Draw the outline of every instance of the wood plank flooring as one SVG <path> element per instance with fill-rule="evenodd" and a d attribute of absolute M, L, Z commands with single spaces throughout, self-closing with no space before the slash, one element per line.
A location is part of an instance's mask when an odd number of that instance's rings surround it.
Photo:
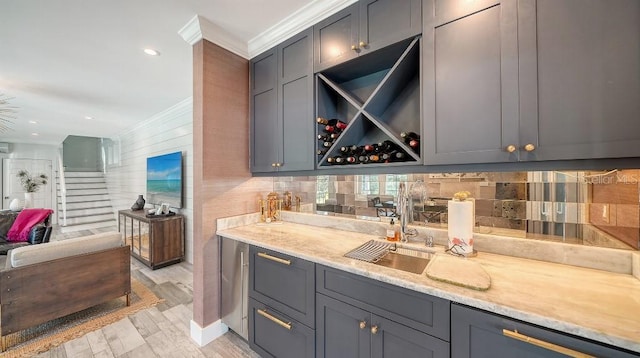
<path fill-rule="evenodd" d="M 132 257 L 131 271 L 132 276 L 147 286 L 159 297 L 164 298 L 164 302 L 152 308 L 144 310 L 101 329 L 87 334 L 36 356 L 38 358 L 57 358 L 122 357 L 130 358 L 177 357 L 252 358 L 259 357 L 240 336 L 231 331 L 202 348 L 190 339 L 190 322 L 192 318 L 192 266 L 185 262 L 155 270 L 151 270 Z M 103 228 L 61 234 L 60 230 L 55 230 L 51 240 L 60 240 L 110 230 Z"/>

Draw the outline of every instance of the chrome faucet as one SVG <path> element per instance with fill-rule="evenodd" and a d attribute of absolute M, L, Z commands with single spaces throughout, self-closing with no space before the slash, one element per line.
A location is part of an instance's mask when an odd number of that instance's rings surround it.
<path fill-rule="evenodd" d="M 400 242 L 408 242 L 407 233 L 407 225 L 410 221 L 412 216 L 411 209 L 411 200 L 410 195 L 404 183 L 400 183 L 398 191 L 397 208 L 397 212 L 400 217 L 400 225 L 401 237 Z M 411 233 L 408 234 L 411 236 Z"/>

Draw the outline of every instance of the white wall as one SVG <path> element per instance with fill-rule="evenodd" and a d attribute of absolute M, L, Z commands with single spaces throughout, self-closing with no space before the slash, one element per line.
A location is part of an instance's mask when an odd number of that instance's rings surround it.
<path fill-rule="evenodd" d="M 57 156 L 59 145 L 49 145 L 26 143 L 15 143 L 9 142 L 10 153 L 0 153 L 0 159 L 8 158 L 13 159 L 38 159 L 51 160 L 52 168 L 50 179 L 50 185 L 47 185 L 51 197 L 52 209 L 57 211 L 56 185 L 57 167 Z M 4 173 L 2 173 L 2 167 L 0 164 L 0 192 L 3 187 Z M 57 212 L 54 215 L 53 223 L 57 223 Z"/>
<path fill-rule="evenodd" d="M 111 158 L 107 158 L 106 175 L 108 190 L 114 210 L 130 209 L 140 193 L 146 198 L 146 159 L 149 157 L 179 151 L 183 151 L 184 168 L 183 209 L 177 211 L 185 216 L 185 258 L 187 262 L 193 262 L 193 154 L 193 99 L 189 98 L 110 139 L 114 142 L 116 155 L 115 164 Z M 147 203 L 148 208 L 153 207 Z"/>

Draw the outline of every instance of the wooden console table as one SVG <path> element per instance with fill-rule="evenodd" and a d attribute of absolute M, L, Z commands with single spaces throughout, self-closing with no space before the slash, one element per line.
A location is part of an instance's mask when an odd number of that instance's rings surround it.
<path fill-rule="evenodd" d="M 131 255 L 152 269 L 155 269 L 177 263 L 184 259 L 184 217 L 178 214 L 171 216 L 146 218 L 146 210 L 135 211 L 129 210 L 120 210 L 118 217 L 119 232 L 123 234 L 126 244 L 130 245 L 131 249 Z"/>

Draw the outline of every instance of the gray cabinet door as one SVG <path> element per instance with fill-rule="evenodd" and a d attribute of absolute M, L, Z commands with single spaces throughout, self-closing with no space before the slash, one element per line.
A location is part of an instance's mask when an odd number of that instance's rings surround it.
<path fill-rule="evenodd" d="M 262 302 L 312 328 L 315 327 L 315 264 L 295 257 L 286 255 L 273 251 L 251 246 L 249 254 L 249 296 Z"/>
<path fill-rule="evenodd" d="M 518 18 L 520 77 L 520 113 L 522 125 L 520 145 L 533 144 L 536 148 L 531 152 L 524 152 L 524 160 L 538 160 L 631 157 L 640 156 L 640 0 L 608 0 L 520 0 Z"/>
<path fill-rule="evenodd" d="M 314 40 L 315 44 L 314 65 L 314 71 L 318 72 L 350 59 L 354 58 L 358 55 L 357 48 L 358 43 L 359 9 L 358 4 L 356 3 L 320 22 L 314 26 Z"/>
<path fill-rule="evenodd" d="M 423 4 L 424 21 L 423 38 L 423 88 L 424 136 L 422 143 L 425 149 L 425 164 L 455 164 L 512 161 L 518 160 L 517 151 L 510 153 L 505 149 L 510 145 L 518 146 L 518 116 L 517 5 L 515 0 L 481 0 L 477 1 L 457 0 L 443 1 L 425 0 Z"/>
<path fill-rule="evenodd" d="M 502 330 L 515 331 L 526 336 L 547 342 L 554 345 L 597 357 L 620 358 L 638 357 L 636 355 L 560 333 L 524 323 L 486 312 L 457 304 L 453 304 L 451 308 L 452 331 L 451 344 L 451 358 L 484 358 L 507 357 L 530 358 L 559 358 L 568 356 L 541 347 L 506 336 Z"/>
<path fill-rule="evenodd" d="M 393 358 L 397 357 L 408 358 L 450 358 L 449 343 L 436 338 L 421 332 L 376 315 L 372 315 L 371 325 L 376 328 L 376 331 L 371 331 L 372 337 L 371 357 L 376 358 Z"/>
<path fill-rule="evenodd" d="M 269 172 L 277 169 L 271 165 L 277 162 L 282 148 L 282 132 L 278 118 L 277 57 L 275 48 L 258 56 L 250 61 L 251 119 L 251 172 Z"/>
<path fill-rule="evenodd" d="M 316 358 L 332 358 L 336 357 L 347 358 L 369 358 L 371 353 L 371 335 L 370 330 L 371 316 L 369 312 L 317 293 L 317 316 L 316 339 Z"/>
<path fill-rule="evenodd" d="M 271 307 L 253 299 L 249 299 L 248 311 L 249 319 L 249 346 L 262 357 L 285 358 L 313 358 L 315 355 L 315 332 L 310 328 L 271 308 Z"/>
<path fill-rule="evenodd" d="M 280 171 L 304 170 L 314 170 L 314 151 L 313 89 L 313 74 L 312 63 L 313 51 L 312 32 L 311 28 L 278 45 L 278 81 L 279 95 L 278 106 L 279 116 L 282 120 L 283 157 L 279 159 Z"/>
<path fill-rule="evenodd" d="M 421 33 L 422 29 L 422 21 L 421 0 L 363 0 L 359 2 L 360 6 L 360 24 L 358 36 L 358 47 L 363 46 L 360 50 L 363 53 L 376 50 L 410 37 Z"/>

